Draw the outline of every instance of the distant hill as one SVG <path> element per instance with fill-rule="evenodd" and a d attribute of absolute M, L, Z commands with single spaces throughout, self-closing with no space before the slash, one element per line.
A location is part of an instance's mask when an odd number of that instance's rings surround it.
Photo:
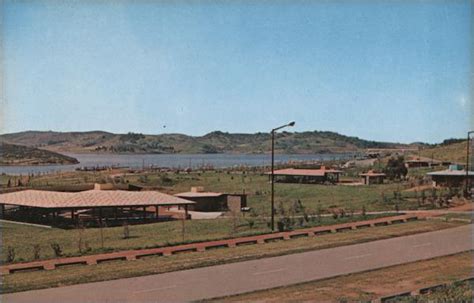
<path fill-rule="evenodd" d="M 464 164 L 466 161 L 466 151 L 467 143 L 466 139 L 448 139 L 439 144 L 436 145 L 429 148 L 426 148 L 419 151 L 419 155 L 422 156 L 432 158 L 439 160 L 448 161 Z"/>
<path fill-rule="evenodd" d="M 28 131 L 17 133 L 0 135 L 0 141 L 45 149 L 57 152 L 93 152 L 116 153 L 265 153 L 271 151 L 271 135 L 267 133 L 244 134 L 215 131 L 203 136 L 191 136 L 180 134 L 147 135 L 134 133 L 122 134 L 115 134 L 101 131 L 81 132 L 54 132 Z M 277 153 L 305 154 L 316 153 L 339 153 L 359 151 L 368 148 L 392 148 L 405 147 L 409 145 L 365 140 L 355 137 L 351 137 L 328 131 L 310 131 L 306 132 L 278 132 L 275 147 Z"/>
<path fill-rule="evenodd" d="M 0 165 L 30 165 L 63 164 L 74 164 L 79 163 L 77 159 L 53 152 L 39 149 L 31 147 L 9 144 L 5 143 L 0 143 Z"/>

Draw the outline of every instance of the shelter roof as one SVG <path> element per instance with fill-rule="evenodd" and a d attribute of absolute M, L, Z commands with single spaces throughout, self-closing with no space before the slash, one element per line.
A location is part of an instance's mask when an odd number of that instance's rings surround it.
<path fill-rule="evenodd" d="M 194 202 L 170 195 L 155 191 L 140 191 L 106 190 L 91 190 L 79 192 L 63 192 L 32 190 L 24 190 L 24 191 L 2 194 L 0 194 L 0 203 L 32 207 L 53 208 L 76 208 L 126 206 L 169 205 L 179 205 L 194 204 Z"/>
<path fill-rule="evenodd" d="M 297 176 L 324 176 L 329 173 L 333 173 L 337 174 L 342 173 L 342 171 L 333 169 L 327 169 L 324 167 L 319 168 L 321 169 L 296 169 L 292 168 L 276 170 L 274 171 L 274 175 L 278 175 Z M 271 172 L 270 172 L 266 174 L 271 174 Z"/>

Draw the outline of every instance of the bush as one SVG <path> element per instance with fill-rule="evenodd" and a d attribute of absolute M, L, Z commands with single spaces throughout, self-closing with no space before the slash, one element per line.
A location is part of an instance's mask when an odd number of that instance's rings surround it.
<path fill-rule="evenodd" d="M 277 227 L 279 232 L 281 232 L 285 231 L 285 224 L 281 218 L 278 222 L 277 220 Z"/>
<path fill-rule="evenodd" d="M 394 157 L 390 158 L 384 170 L 384 172 L 390 180 L 406 178 L 404 177 L 407 175 L 408 171 L 405 165 L 404 158 L 403 156 L 400 156 L 396 158 Z"/>
<path fill-rule="evenodd" d="M 15 249 L 13 247 L 9 246 L 7 248 L 7 252 L 6 261 L 7 263 L 11 263 L 14 262 L 16 256 Z"/>
<path fill-rule="evenodd" d="M 127 239 L 130 238 L 130 233 L 129 226 L 127 222 L 126 221 L 123 225 L 123 239 Z"/>
<path fill-rule="evenodd" d="M 40 245 L 39 244 L 35 244 L 34 246 L 33 244 L 33 260 L 37 260 L 40 259 L 41 249 Z"/>
<path fill-rule="evenodd" d="M 53 242 L 55 243 L 51 243 L 50 245 L 53 251 L 55 257 L 61 257 L 63 255 L 61 246 L 57 243 Z"/>
<path fill-rule="evenodd" d="M 255 222 L 254 218 L 249 217 L 248 219 L 247 217 L 247 222 L 250 229 L 252 229 L 254 227 L 255 223 Z"/>

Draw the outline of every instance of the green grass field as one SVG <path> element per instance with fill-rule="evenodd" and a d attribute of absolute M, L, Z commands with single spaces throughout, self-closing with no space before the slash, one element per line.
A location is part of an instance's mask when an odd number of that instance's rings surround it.
<path fill-rule="evenodd" d="M 343 208 L 347 211 L 359 211 L 364 207 L 368 211 L 395 210 L 397 202 L 399 209 L 417 209 L 418 205 L 413 199 L 415 192 L 402 192 L 410 184 L 404 183 L 393 183 L 365 186 L 302 184 L 276 183 L 275 188 L 275 199 L 276 205 L 281 203 L 288 208 L 295 200 L 300 200 L 309 212 L 320 209 L 324 211 L 328 208 Z M 194 172 L 189 174 L 183 173 L 148 173 L 137 175 L 125 175 L 122 179 L 123 181 L 172 194 L 187 191 L 193 186 L 203 186 L 205 190 L 229 193 L 248 193 L 248 205 L 259 215 L 270 215 L 270 185 L 268 176 L 257 172 L 249 172 L 245 174 L 222 172 Z M 90 184 L 97 182 L 111 181 L 105 172 L 73 172 L 69 173 L 32 177 L 30 187 L 44 186 L 54 188 L 54 186 Z M 394 191 L 401 191 L 401 198 L 398 200 L 394 198 Z M 0 181 L 6 182 L 4 176 Z M 427 192 L 428 197 L 431 192 Z"/>
<path fill-rule="evenodd" d="M 104 228 L 101 235 L 100 229 L 93 228 L 80 230 L 43 229 L 19 225 L 5 224 L 1 225 L 2 237 L 2 246 L 6 248 L 10 247 L 14 249 L 14 262 L 33 260 L 33 246 L 39 245 L 40 258 L 53 258 L 52 243 L 58 243 L 65 255 L 70 255 L 127 249 L 153 247 L 186 242 L 210 240 L 253 234 L 269 232 L 267 223 L 270 212 L 270 186 L 267 176 L 257 172 L 241 173 L 213 172 L 189 173 L 191 174 L 161 173 L 151 173 L 143 175 L 124 175 L 123 181 L 144 186 L 172 194 L 189 190 L 191 186 L 203 186 L 206 190 L 230 193 L 248 193 L 248 205 L 253 209 L 255 225 L 249 228 L 249 213 L 246 218 L 196 221 L 192 220 L 185 223 L 185 231 L 183 239 L 182 222 L 175 221 L 143 225 L 130 226 L 130 239 L 123 239 L 123 227 Z M 323 185 L 276 183 L 275 188 L 275 200 L 277 209 L 284 208 L 287 212 L 296 200 L 301 200 L 306 212 L 311 215 L 328 213 L 331 208 L 344 208 L 347 214 L 360 211 L 364 208 L 368 211 L 394 211 L 398 202 L 398 209 L 417 209 L 419 205 L 414 197 L 415 192 L 402 192 L 406 185 L 396 183 L 366 186 Z M 72 172 L 68 173 L 39 176 L 31 178 L 31 186 L 58 186 L 68 184 L 83 184 L 104 181 L 109 177 L 103 172 Z M 356 216 L 336 220 L 324 216 L 321 223 L 307 222 L 304 224 L 330 224 L 352 220 L 361 220 Z M 7 260 L 8 249 L 2 249 L 1 260 Z M 400 191 L 402 198 L 394 198 L 394 191 Z M 431 208 L 431 205 L 424 205 L 424 208 Z M 1 178 L 5 182 L 5 175 Z"/>
<path fill-rule="evenodd" d="M 300 238 L 284 241 L 271 242 L 263 244 L 239 246 L 235 248 L 226 248 L 210 250 L 203 252 L 192 252 L 163 257 L 152 256 L 132 261 L 121 261 L 107 262 L 96 265 L 67 266 L 51 271 L 40 271 L 16 273 L 2 277 L 3 281 L 1 292 L 11 292 L 83 283 L 154 274 L 187 269 L 268 257 L 352 244 L 432 231 L 459 226 L 460 223 L 437 221 L 416 221 L 407 223 L 355 230 L 306 238 Z"/>
<path fill-rule="evenodd" d="M 124 239 L 124 227 L 94 228 L 65 230 L 57 228 L 50 229 L 9 223 L 1 223 L 0 228 L 2 239 L 1 261 L 7 262 L 8 248 L 13 248 L 15 255 L 13 262 L 32 261 L 34 257 L 34 246 L 38 244 L 40 251 L 40 259 L 46 259 L 55 257 L 51 244 L 56 243 L 60 245 L 64 256 L 72 256 L 122 250 L 158 247 L 184 243 L 211 240 L 266 233 L 272 232 L 267 224 L 267 219 L 257 218 L 251 228 L 246 218 L 240 217 L 235 219 L 229 218 L 210 220 L 189 220 L 184 222 L 184 238 L 183 234 L 183 221 L 174 221 L 128 226 L 130 234 L 129 238 Z M 304 222 L 304 227 L 326 225 L 363 220 L 362 216 L 355 215 L 335 219 L 331 216 Z M 365 219 L 377 218 L 385 215 L 366 215 Z"/>

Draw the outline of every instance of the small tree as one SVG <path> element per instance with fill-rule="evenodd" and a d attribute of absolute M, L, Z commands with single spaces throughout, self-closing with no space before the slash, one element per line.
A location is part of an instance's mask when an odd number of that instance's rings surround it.
<path fill-rule="evenodd" d="M 405 165 L 404 158 L 403 156 L 396 157 L 398 158 L 393 157 L 389 159 L 387 164 L 384 170 L 384 172 L 390 180 L 399 179 L 405 178 L 408 172 L 408 171 Z"/>
<path fill-rule="evenodd" d="M 250 229 L 254 228 L 255 222 L 258 216 L 256 212 L 252 209 L 250 212 L 249 216 L 246 218 L 248 219 L 246 219 Z"/>
<path fill-rule="evenodd" d="M 63 255 L 61 246 L 59 246 L 61 245 L 55 242 L 51 243 L 50 245 L 53 251 L 55 257 L 61 257 Z"/>
<path fill-rule="evenodd" d="M 33 260 L 37 260 L 40 259 L 41 249 L 40 245 L 38 244 L 34 244 L 33 247 Z"/>
<path fill-rule="evenodd" d="M 7 248 L 7 252 L 6 261 L 7 263 L 11 263 L 14 262 L 16 256 L 15 249 L 13 247 L 9 246 Z"/>
<path fill-rule="evenodd" d="M 421 200 L 422 204 L 425 204 L 426 200 L 426 195 L 425 190 L 422 190 L 421 193 Z"/>
<path fill-rule="evenodd" d="M 304 221 L 307 223 L 309 223 L 309 219 L 310 220 L 308 212 L 305 210 L 304 209 L 303 215 Z"/>
<path fill-rule="evenodd" d="M 362 207 L 362 210 L 361 214 L 362 212 L 362 216 L 365 220 L 366 216 L 366 208 L 364 204 Z"/>
<path fill-rule="evenodd" d="M 341 208 L 340 211 L 340 218 L 344 218 L 346 216 L 346 212 L 344 208 Z"/>
<path fill-rule="evenodd" d="M 303 227 L 304 223 L 304 217 L 299 216 L 298 219 L 298 225 L 301 227 Z"/>
<path fill-rule="evenodd" d="M 127 239 L 130 238 L 130 231 L 129 227 L 128 222 L 125 221 L 123 225 L 123 239 Z"/>
<path fill-rule="evenodd" d="M 316 210 L 316 214 L 318 223 L 320 223 L 321 222 L 322 208 L 320 204 L 319 205 L 319 202 Z"/>
<path fill-rule="evenodd" d="M 281 200 L 278 204 L 277 209 L 277 214 L 284 216 L 286 212 L 285 209 L 284 205 L 282 201 Z"/>

